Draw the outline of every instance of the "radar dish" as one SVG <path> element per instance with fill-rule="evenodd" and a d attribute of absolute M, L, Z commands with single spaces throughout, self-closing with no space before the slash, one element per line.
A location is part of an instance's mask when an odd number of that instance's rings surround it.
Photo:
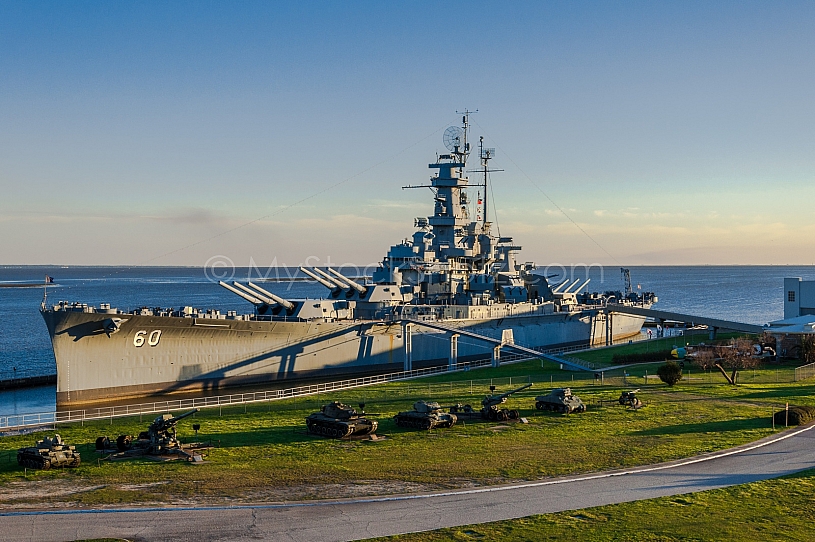
<path fill-rule="evenodd" d="M 443 141 L 446 148 L 450 151 L 454 151 L 457 147 L 461 148 L 463 144 L 462 140 L 464 132 L 462 128 L 455 126 L 450 126 L 445 131 L 443 135 Z"/>

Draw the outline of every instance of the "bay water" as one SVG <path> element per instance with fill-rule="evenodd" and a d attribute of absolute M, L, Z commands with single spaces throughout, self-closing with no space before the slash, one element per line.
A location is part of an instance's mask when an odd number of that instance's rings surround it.
<path fill-rule="evenodd" d="M 46 327 L 39 312 L 44 293 L 43 283 L 46 275 L 54 277 L 54 284 L 47 287 L 47 304 L 52 305 L 59 300 L 76 301 L 98 306 L 102 302 L 123 310 L 145 307 L 179 307 L 216 308 L 222 311 L 235 310 L 240 314 L 252 312 L 252 305 L 218 285 L 217 278 L 261 281 L 269 291 L 288 298 L 325 297 L 328 290 L 315 282 L 297 280 L 278 282 L 273 279 L 295 276 L 295 270 L 244 268 L 218 270 L 187 267 L 0 266 L 0 380 L 21 376 L 55 374 L 55 363 Z M 759 324 L 783 318 L 783 278 L 800 277 L 806 280 L 815 280 L 815 266 L 641 266 L 630 268 L 633 289 L 656 292 L 659 298 L 656 308 L 682 313 Z M 570 267 L 550 266 L 544 270 L 551 283 L 590 278 L 588 291 L 623 290 L 620 267 Z M 0 416 L 54 410 L 54 385 L 45 387 L 0 392 Z M 341 270 L 355 276 L 355 269 Z"/>

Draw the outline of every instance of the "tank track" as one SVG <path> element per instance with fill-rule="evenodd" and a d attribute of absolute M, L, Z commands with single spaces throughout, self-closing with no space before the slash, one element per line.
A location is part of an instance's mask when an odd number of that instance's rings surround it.
<path fill-rule="evenodd" d="M 536 404 L 536 409 L 540 410 L 557 412 L 559 413 L 566 414 L 574 412 L 581 412 L 585 411 L 585 406 L 583 405 L 573 409 L 570 409 L 569 406 L 554 403 L 550 403 L 543 401 L 537 401 Z"/>
<path fill-rule="evenodd" d="M 342 423 L 332 422 L 309 421 L 307 424 L 308 431 L 313 434 L 331 438 L 335 438 L 340 439 L 349 436 L 354 433 L 353 427 L 347 425 Z"/>
<path fill-rule="evenodd" d="M 454 424 L 446 421 L 439 422 L 426 418 L 416 418 L 408 416 L 401 416 L 397 415 L 393 417 L 396 425 L 400 427 L 414 429 L 429 430 L 438 427 L 446 428 L 451 426 Z"/>

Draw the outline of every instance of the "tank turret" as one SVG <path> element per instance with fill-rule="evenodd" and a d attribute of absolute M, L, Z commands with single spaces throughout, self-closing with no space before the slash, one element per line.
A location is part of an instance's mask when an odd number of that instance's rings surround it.
<path fill-rule="evenodd" d="M 452 427 L 457 422 L 457 418 L 455 414 L 447 413 L 443 412 L 442 408 L 438 402 L 429 402 L 421 400 L 415 402 L 412 411 L 399 412 L 394 418 L 395 423 L 400 427 L 429 430 L 438 427 Z"/>
<path fill-rule="evenodd" d="M 536 397 L 536 409 L 541 410 L 559 412 L 565 414 L 576 412 L 584 412 L 586 409 L 585 405 L 578 397 L 573 395 L 570 388 L 558 388 L 551 391 L 549 394 Z"/>
<path fill-rule="evenodd" d="M 358 413 L 354 408 L 337 401 L 322 406 L 320 412 L 309 415 L 306 419 L 307 428 L 310 433 L 333 438 L 342 438 L 353 435 L 367 435 L 375 432 L 378 426 L 378 422 L 364 417 L 364 403 L 360 403 L 360 412 Z"/>

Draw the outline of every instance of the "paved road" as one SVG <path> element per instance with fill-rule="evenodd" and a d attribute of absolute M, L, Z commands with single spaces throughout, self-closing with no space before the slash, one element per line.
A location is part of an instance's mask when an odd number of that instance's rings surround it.
<path fill-rule="evenodd" d="M 132 509 L 15 513 L 0 513 L 0 536 L 4 540 L 43 542 L 87 538 L 118 537 L 138 540 L 161 541 L 192 540 L 200 541 L 243 540 L 306 541 L 342 541 L 486 522 L 706 490 L 772 478 L 815 467 L 815 433 L 813 424 L 728 451 L 670 463 L 628 470 L 562 478 L 539 482 L 432 494 L 258 506 L 161 509 Z"/>

